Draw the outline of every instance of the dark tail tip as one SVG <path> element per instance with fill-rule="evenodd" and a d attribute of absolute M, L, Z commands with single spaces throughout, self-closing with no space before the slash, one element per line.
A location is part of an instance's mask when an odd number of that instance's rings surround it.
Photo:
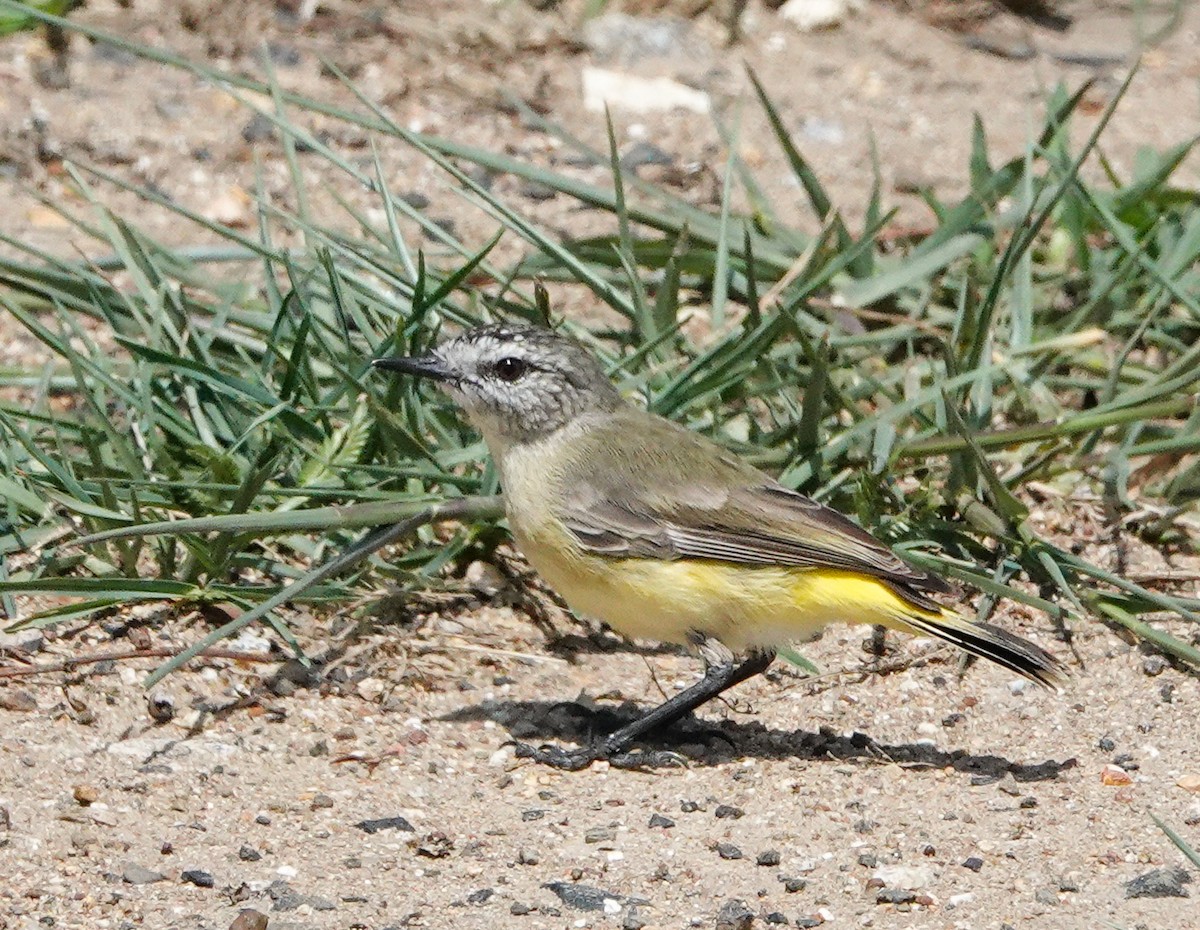
<path fill-rule="evenodd" d="M 910 616 L 905 618 L 906 622 L 918 630 L 955 645 L 972 654 L 989 660 L 1045 687 L 1056 691 L 1062 686 L 1068 674 L 1065 666 L 1049 653 L 1027 640 L 998 627 L 985 623 L 972 622 L 945 608 L 940 617 Z"/>
<path fill-rule="evenodd" d="M 976 623 L 970 626 L 982 631 L 977 649 L 966 648 L 1047 688 L 1058 690 L 1065 682 L 1068 675 L 1067 668 L 1051 654 L 1029 641 L 990 624 Z"/>

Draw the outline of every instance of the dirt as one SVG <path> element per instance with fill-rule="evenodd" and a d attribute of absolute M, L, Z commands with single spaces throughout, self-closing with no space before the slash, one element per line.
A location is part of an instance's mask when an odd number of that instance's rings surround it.
<path fill-rule="evenodd" d="M 327 662 L 311 676 L 283 662 L 204 660 L 147 695 L 139 683 L 157 660 L 129 660 L 0 681 L 0 928 L 229 928 L 244 908 L 267 914 L 270 928 L 725 927 L 792 925 L 955 928 L 1136 926 L 1180 930 L 1196 922 L 1195 897 L 1127 897 L 1127 883 L 1148 872 L 1187 864 L 1150 818 L 1156 816 L 1200 844 L 1200 796 L 1186 787 L 1200 772 L 1200 682 L 1095 622 L 1079 623 L 1069 648 L 1043 616 L 1006 605 L 997 619 L 1067 659 L 1074 674 L 1061 695 L 1024 687 L 996 668 L 972 665 L 960 679 L 956 656 L 924 641 L 894 640 L 880 661 L 864 651 L 862 628 L 838 628 L 804 651 L 830 674 L 808 681 L 783 663 L 663 740 L 683 764 L 639 773 L 604 766 L 566 775 L 515 760 L 507 740 L 579 740 L 696 679 L 695 661 L 666 650 L 634 648 L 560 617 L 567 645 L 551 643 L 503 597 L 469 597 L 364 629 L 342 614 L 291 615 L 307 651 Z M 967 37 L 880 3 L 835 31 L 803 36 L 752 4 L 740 47 L 727 51 L 719 22 L 701 18 L 682 58 L 609 62 L 581 49 L 570 19 L 511 2 L 324 3 L 308 27 L 276 15 L 269 4 L 135 2 L 132 10 L 93 1 L 81 21 L 247 73 L 262 74 L 255 55 L 265 39 L 284 87 L 349 104 L 349 94 L 321 70 L 319 55 L 334 60 L 408 125 L 559 166 L 562 152 L 499 99 L 509 89 L 596 146 L 604 145 L 603 121 L 580 106 L 580 70 L 588 64 L 678 78 L 709 90 L 723 115 L 736 111 L 743 59 L 754 67 L 846 216 L 861 217 L 869 193 L 872 133 L 889 198 L 903 207 L 898 224 L 931 222 L 914 188 L 961 196 L 973 110 L 983 113 L 996 160 L 1018 154 L 1038 126 L 1045 88 L 1096 78 L 1075 131 L 1085 136 L 1114 91 L 1135 33 L 1117 4 L 1066 4 L 1078 19 L 1065 33 L 995 16 Z M 0 42 L 0 231 L 60 255 L 108 251 L 65 227 L 38 200 L 87 211 L 65 173 L 64 158 L 94 165 L 194 208 L 248 223 L 256 171 L 280 203 L 291 197 L 278 143 L 253 131 L 248 113 L 194 77 L 74 40 L 67 87 L 55 89 L 43 43 L 32 33 Z M 1200 104 L 1196 11 L 1173 37 L 1144 54 L 1142 68 L 1105 135 L 1104 153 L 1127 174 L 1141 145 L 1165 148 L 1194 135 Z M 203 620 L 134 611 L 85 628 L 65 628 L 2 660 L 5 667 L 184 645 L 199 635 Z M 681 193 L 704 203 L 718 196 L 723 151 L 709 117 L 680 112 L 634 115 L 613 111 L 624 144 L 648 139 L 676 159 Z M 414 153 L 394 145 L 381 152 L 393 188 L 421 195 L 471 243 L 493 231 Z M 786 219 L 816 229 L 753 107 L 742 109 L 741 150 Z M 194 244 L 205 237 L 107 182 L 94 180 L 97 199 L 173 244 Z M 1139 549 L 1131 565 L 1152 583 L 1197 596 L 1196 562 Z M 500 177 L 495 189 L 553 229 L 584 223 L 568 204 Z M 301 156 L 316 208 L 333 210 L 329 183 L 355 204 L 371 206 L 368 195 L 312 157 Z M 351 159 L 369 160 L 365 134 L 315 117 L 307 122 Z M 1084 502 L 1057 503 L 1077 539 Z M 238 644 L 261 657 L 269 644 L 256 633 Z M 33 350 L 4 339 L 6 362 Z M 1198 183 L 1195 157 L 1182 168 L 1181 183 Z M 1063 63 L 1073 55 L 1102 59 L 1093 68 Z M 1099 542 L 1088 557 L 1113 564 Z"/>

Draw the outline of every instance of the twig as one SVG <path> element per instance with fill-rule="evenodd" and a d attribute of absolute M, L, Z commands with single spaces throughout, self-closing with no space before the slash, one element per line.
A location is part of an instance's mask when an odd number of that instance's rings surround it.
<path fill-rule="evenodd" d="M 72 671 L 79 666 L 109 661 L 119 661 L 137 658 L 165 658 L 175 656 L 179 649 L 168 647 L 154 647 L 82 656 L 47 665 L 18 667 L 12 666 L 0 666 L 0 679 L 26 677 L 49 673 Z M 198 654 L 198 658 L 211 658 L 263 663 L 277 663 L 285 661 L 285 657 L 275 654 L 246 652 L 232 649 L 208 648 Z"/>

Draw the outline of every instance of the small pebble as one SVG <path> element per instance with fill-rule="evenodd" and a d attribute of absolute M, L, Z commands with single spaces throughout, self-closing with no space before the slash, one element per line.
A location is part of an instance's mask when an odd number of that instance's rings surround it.
<path fill-rule="evenodd" d="M 588 830 L 585 834 L 585 843 L 592 844 L 608 842 L 615 840 L 616 836 L 616 832 L 615 828 L 609 827 L 599 827 Z"/>
<path fill-rule="evenodd" d="M 979 872 L 985 864 L 981 858 L 972 856 L 963 861 L 962 866 L 974 872 Z"/>
<path fill-rule="evenodd" d="M 165 880 L 164 875 L 131 862 L 125 866 L 122 873 L 122 878 L 125 883 L 136 885 L 149 884 Z"/>
<path fill-rule="evenodd" d="M 152 693 L 147 696 L 147 711 L 150 717 L 157 723 L 168 723 L 175 717 L 176 711 L 175 702 L 169 695 L 162 693 Z"/>
<path fill-rule="evenodd" d="M 85 784 L 75 785 L 72 793 L 75 801 L 82 806 L 86 807 L 96 802 L 99 798 L 99 791 L 93 786 Z"/>
<path fill-rule="evenodd" d="M 259 825 L 270 825 L 272 822 L 270 816 L 264 813 L 260 813 L 255 818 L 255 823 Z"/>
<path fill-rule="evenodd" d="M 1142 665 L 1142 669 L 1145 675 L 1152 677 L 1156 677 L 1160 675 L 1169 668 L 1169 663 L 1162 655 L 1151 655 L 1144 659 Z"/>
<path fill-rule="evenodd" d="M 735 860 L 743 858 L 743 854 L 740 848 L 730 843 L 718 843 L 716 847 L 718 854 L 722 859 L 731 860 Z"/>
<path fill-rule="evenodd" d="M 524 865 L 537 865 L 540 861 L 540 857 L 537 851 L 528 849 L 521 849 L 518 853 L 517 863 Z"/>
<path fill-rule="evenodd" d="M 765 919 L 767 923 L 786 926 L 789 922 L 787 916 L 779 912 L 771 912 L 766 915 Z"/>
<path fill-rule="evenodd" d="M 722 906 L 716 917 L 715 926 L 716 930 L 751 930 L 754 919 L 754 913 L 742 899 L 731 899 Z"/>
<path fill-rule="evenodd" d="M 685 800 L 680 802 L 680 808 L 682 813 L 692 813 L 702 810 L 701 806 L 698 802 L 687 800 Z"/>
<path fill-rule="evenodd" d="M 892 888 L 881 888 L 876 895 L 876 904 L 891 904 L 896 905 L 909 904 L 914 903 L 917 897 L 916 893 L 908 889 Z"/>
<path fill-rule="evenodd" d="M 312 798 L 311 806 L 312 810 L 327 809 L 334 807 L 334 800 L 328 795 L 322 793 L 318 793 Z"/>
<path fill-rule="evenodd" d="M 535 908 L 527 904 L 514 901 L 510 907 L 510 914 L 517 916 L 523 916 L 534 912 Z"/>
<path fill-rule="evenodd" d="M 37 711 L 37 701 L 30 692 L 23 690 L 11 690 L 7 688 L 0 688 L 0 710 L 22 713 Z"/>
<path fill-rule="evenodd" d="M 668 817 L 655 813 L 650 817 L 649 826 L 653 828 L 658 828 L 669 829 L 676 826 L 676 822 Z"/>
<path fill-rule="evenodd" d="M 254 909 L 242 909 L 230 925 L 229 930 L 268 930 L 268 916 Z"/>
<path fill-rule="evenodd" d="M 1139 764 L 1135 761 L 1135 757 L 1129 753 L 1124 753 L 1114 757 L 1113 764 L 1119 766 L 1129 772 L 1135 771 L 1140 768 Z"/>
<path fill-rule="evenodd" d="M 1055 906 L 1059 904 L 1059 900 L 1057 894 L 1053 889 L 1047 888 L 1040 888 L 1035 893 L 1034 897 L 1037 902 L 1043 904 L 1050 906 Z"/>
<path fill-rule="evenodd" d="M 1098 742 L 1098 747 L 1102 752 L 1109 753 L 1113 752 L 1115 749 L 1115 743 L 1110 737 L 1102 737 Z"/>
<path fill-rule="evenodd" d="M 779 851 L 770 848 L 759 853 L 756 858 L 756 864 L 760 866 L 766 866 L 771 867 L 779 865 L 781 858 Z"/>
<path fill-rule="evenodd" d="M 519 190 L 520 194 L 529 199 L 537 201 L 543 201 L 552 199 L 557 196 L 558 192 L 555 188 L 551 186 L 538 181 L 528 180 L 521 183 Z"/>
<path fill-rule="evenodd" d="M 1161 897 L 1188 897 L 1188 890 L 1182 886 L 1191 881 L 1191 875 L 1182 868 L 1172 867 L 1168 868 L 1159 868 L 1143 874 L 1126 883 L 1126 898 Z"/>
<path fill-rule="evenodd" d="M 676 158 L 654 144 L 644 141 L 640 141 L 632 145 L 620 159 L 621 166 L 628 170 L 634 170 L 640 167 L 649 165 L 668 166 L 675 162 Z"/>
<path fill-rule="evenodd" d="M 716 818 L 721 819 L 739 819 L 745 815 L 744 809 L 734 806 L 721 804 L 717 807 L 714 813 Z"/>
<path fill-rule="evenodd" d="M 418 842 L 414 841 L 416 854 L 425 858 L 436 859 L 448 857 L 454 849 L 454 841 L 444 833 L 436 831 L 428 834 Z"/>
<path fill-rule="evenodd" d="M 483 888 L 473 892 L 467 896 L 467 903 L 474 905 L 484 905 L 494 894 L 493 888 Z"/>
<path fill-rule="evenodd" d="M 551 891 L 566 905 L 576 910 L 604 912 L 606 901 L 615 901 L 619 903 L 622 899 L 619 895 L 590 886 L 576 883 L 560 882 L 551 882 L 541 886 Z"/>
<path fill-rule="evenodd" d="M 788 893 L 797 893 L 803 891 L 807 886 L 807 880 L 802 878 L 783 878 L 784 889 Z"/>
<path fill-rule="evenodd" d="M 262 859 L 262 854 L 254 848 L 248 845 L 243 844 L 238 851 L 238 856 L 240 860 L 250 862 L 258 861 Z"/>
<path fill-rule="evenodd" d="M 202 870 L 184 870 L 180 877 L 181 881 L 203 888 L 212 888 L 215 882 L 212 874 Z"/>
<path fill-rule="evenodd" d="M 859 865 L 871 869 L 878 868 L 879 862 L 877 855 L 870 853 L 864 853 L 859 855 L 857 861 Z"/>
<path fill-rule="evenodd" d="M 1103 767 L 1100 775 L 1101 783 L 1107 786 L 1127 785 L 1132 783 L 1132 777 L 1122 767 L 1112 764 L 1108 764 Z"/>
<path fill-rule="evenodd" d="M 415 828 L 403 816 L 395 816 L 385 818 L 369 819 L 358 822 L 354 825 L 368 834 L 375 834 L 385 830 L 396 830 L 406 832 L 415 832 Z"/>
<path fill-rule="evenodd" d="M 302 57 L 300 51 L 292 45 L 279 42 L 267 42 L 267 53 L 272 61 L 282 67 L 295 67 L 301 63 Z"/>
<path fill-rule="evenodd" d="M 287 882 L 282 880 L 276 880 L 269 885 L 266 891 L 273 903 L 273 909 L 279 911 L 294 911 L 304 907 L 310 908 L 316 911 L 328 911 L 336 909 L 336 905 L 332 902 L 318 896 L 301 894 L 293 890 Z"/>
<path fill-rule="evenodd" d="M 447 235 L 453 238 L 457 238 L 457 225 L 453 219 L 448 217 L 427 217 L 434 229 L 426 228 L 422 229 L 423 238 L 430 241 L 441 241 L 441 236 L 434 230 L 440 230 Z"/>
<path fill-rule="evenodd" d="M 1188 792 L 1200 794 L 1200 773 L 1192 773 L 1181 776 L 1176 782 L 1176 786 Z"/>
<path fill-rule="evenodd" d="M 264 142 L 272 139 L 275 135 L 275 125 L 269 117 L 261 113 L 256 113 L 242 128 L 241 135 L 244 141 L 248 143 Z"/>

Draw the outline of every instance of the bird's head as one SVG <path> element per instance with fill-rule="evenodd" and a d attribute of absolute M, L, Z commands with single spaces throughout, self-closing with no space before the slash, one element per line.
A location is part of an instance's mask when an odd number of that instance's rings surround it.
<path fill-rule="evenodd" d="M 547 329 L 524 325 L 506 324 L 473 328 L 446 341 L 425 356 L 384 358 L 373 361 L 377 368 L 433 379 L 461 405 L 473 423 L 489 439 L 508 443 L 533 441 L 556 431 L 586 413 L 613 410 L 623 402 L 595 356 L 576 341 Z"/>

